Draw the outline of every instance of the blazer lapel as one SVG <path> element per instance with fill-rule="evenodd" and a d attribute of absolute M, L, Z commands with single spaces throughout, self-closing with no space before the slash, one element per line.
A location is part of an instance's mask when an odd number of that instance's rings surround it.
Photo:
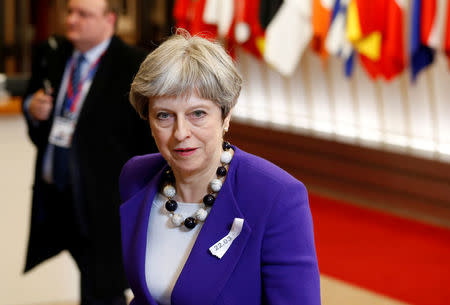
<path fill-rule="evenodd" d="M 124 203 L 121 212 L 123 220 L 122 230 L 124 230 L 123 235 L 130 239 L 125 241 L 125 245 L 130 249 L 124 249 L 124 261 L 127 270 L 129 270 L 128 278 L 130 286 L 138 299 L 147 300 L 148 304 L 157 305 L 150 293 L 147 286 L 145 272 L 145 263 L 148 223 L 153 200 L 156 193 L 162 170 L 147 184 L 147 187 Z M 127 210 L 127 205 L 137 208 Z M 129 254 L 126 258 L 125 254 Z"/>
<path fill-rule="evenodd" d="M 176 283 L 171 296 L 172 305 L 183 304 L 210 305 L 214 303 L 233 271 L 246 245 L 248 239 L 251 233 L 251 229 L 245 219 L 241 233 L 234 241 L 224 256 L 220 260 L 209 252 L 210 247 L 229 233 L 232 224 L 235 218 L 244 218 L 233 195 L 232 180 L 234 176 L 234 167 L 230 167 L 228 176 L 218 196 L 210 213 L 201 230 L 182 271 Z"/>

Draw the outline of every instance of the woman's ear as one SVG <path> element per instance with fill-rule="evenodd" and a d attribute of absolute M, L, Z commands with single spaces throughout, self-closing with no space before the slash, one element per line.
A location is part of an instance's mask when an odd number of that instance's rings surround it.
<path fill-rule="evenodd" d="M 223 127 L 224 133 L 228 132 L 231 119 L 231 115 L 232 111 L 230 109 L 230 111 L 226 117 L 225 118 L 223 122 Z"/>

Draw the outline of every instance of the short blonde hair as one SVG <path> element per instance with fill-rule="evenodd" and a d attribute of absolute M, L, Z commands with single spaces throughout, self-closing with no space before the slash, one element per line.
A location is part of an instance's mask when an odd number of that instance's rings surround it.
<path fill-rule="evenodd" d="M 194 92 L 200 97 L 214 102 L 222 109 L 222 119 L 227 116 L 236 103 L 240 93 L 242 83 L 242 79 L 231 58 L 220 44 L 198 36 L 191 36 L 186 30 L 178 29 L 176 33 L 170 37 L 151 53 L 147 57 L 142 64 L 131 85 L 130 101 L 142 119 L 148 119 L 148 108 L 152 98 L 164 96 L 188 96 Z"/>

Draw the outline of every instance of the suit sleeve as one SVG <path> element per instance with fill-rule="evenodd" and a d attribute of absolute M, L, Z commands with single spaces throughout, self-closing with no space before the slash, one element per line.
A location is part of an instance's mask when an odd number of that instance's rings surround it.
<path fill-rule="evenodd" d="M 48 43 L 46 42 L 35 47 L 33 51 L 32 58 L 32 68 L 31 75 L 30 79 L 28 83 L 26 92 L 22 99 L 22 110 L 27 124 L 29 137 L 36 146 L 43 145 L 47 140 L 46 136 L 49 123 L 50 122 L 40 122 L 38 123 L 32 120 L 28 112 L 28 109 L 25 109 L 25 103 L 26 99 L 32 95 L 37 91 L 43 87 L 43 81 L 47 72 L 46 70 L 47 66 L 47 55 L 49 47 Z"/>
<path fill-rule="evenodd" d="M 284 304 L 320 305 L 320 286 L 318 265 L 315 250 L 313 226 L 306 188 L 300 182 L 284 188 L 280 193 L 273 207 L 265 230 L 262 251 L 263 304 L 278 305 Z"/>

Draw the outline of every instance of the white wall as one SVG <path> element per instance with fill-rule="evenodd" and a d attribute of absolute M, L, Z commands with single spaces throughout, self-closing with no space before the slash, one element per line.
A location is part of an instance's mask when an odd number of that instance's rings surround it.
<path fill-rule="evenodd" d="M 409 69 L 389 83 L 383 80 L 374 81 L 368 78 L 360 63 L 356 64 L 353 76 L 349 79 L 344 76 L 343 65 L 339 59 L 330 56 L 327 66 L 309 49 L 304 55 L 292 78 L 285 78 L 247 53 L 240 52 L 237 61 L 245 82 L 242 94 L 234 112 L 235 119 L 276 128 L 286 129 L 290 131 L 335 139 L 361 145 L 366 145 L 450 162 L 450 103 L 448 99 L 450 95 L 450 74 L 447 61 L 443 54 L 438 55 L 435 63 L 427 70 L 421 73 L 414 85 L 410 80 Z"/>

